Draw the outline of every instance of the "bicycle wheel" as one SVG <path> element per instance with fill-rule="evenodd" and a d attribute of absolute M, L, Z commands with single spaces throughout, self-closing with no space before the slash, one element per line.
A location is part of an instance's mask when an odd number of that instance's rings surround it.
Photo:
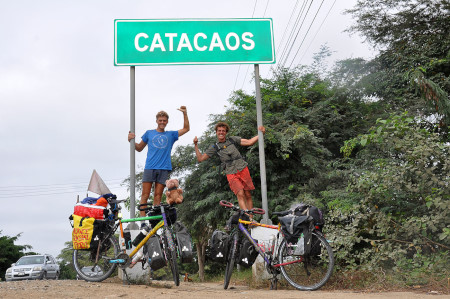
<path fill-rule="evenodd" d="M 112 235 L 101 244 L 97 263 L 95 262 L 97 253 L 97 249 L 89 250 L 74 250 L 73 255 L 73 264 L 78 276 L 87 281 L 94 282 L 99 282 L 104 280 L 110 276 L 115 270 L 118 264 L 108 262 L 117 256 L 120 250 L 117 239 Z"/>
<path fill-rule="evenodd" d="M 165 243 L 166 257 L 169 263 L 172 273 L 174 282 L 176 286 L 179 286 L 180 282 L 179 272 L 178 268 L 177 259 L 177 252 L 172 235 L 171 229 L 169 228 L 165 230 L 165 234 L 164 241 Z"/>
<path fill-rule="evenodd" d="M 238 241 L 238 233 L 234 233 L 232 236 L 231 242 L 229 250 L 227 254 L 227 263 L 225 272 L 224 289 L 228 288 L 231 277 L 233 271 L 236 258 L 237 249 Z"/>
<path fill-rule="evenodd" d="M 315 256 L 293 256 L 294 248 L 283 240 L 283 241 L 278 252 L 279 263 L 281 264 L 280 269 L 283 276 L 293 287 L 299 290 L 305 290 L 309 291 L 316 290 L 323 286 L 328 280 L 331 277 L 334 265 L 334 257 L 331 247 L 323 236 L 313 232 L 311 251 L 317 253 Z"/>

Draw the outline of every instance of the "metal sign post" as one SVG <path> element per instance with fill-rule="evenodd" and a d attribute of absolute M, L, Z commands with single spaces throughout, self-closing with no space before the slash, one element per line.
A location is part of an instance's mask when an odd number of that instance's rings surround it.
<path fill-rule="evenodd" d="M 272 224 L 271 220 L 268 217 L 268 205 L 267 194 L 266 171 L 265 157 L 264 146 L 264 136 L 262 132 L 258 130 L 258 142 L 259 150 L 260 168 L 261 186 L 262 208 L 267 212 L 263 216 L 261 223 L 266 224 Z M 254 64 L 255 80 L 256 101 L 257 119 L 257 126 L 263 126 L 262 110 L 261 97 L 260 87 L 259 64 Z"/>
<path fill-rule="evenodd" d="M 133 139 L 130 143 L 130 218 L 135 218 L 135 177 L 135 140 Z M 131 65 L 130 70 L 130 132 L 135 132 L 135 67 Z"/>
<path fill-rule="evenodd" d="M 130 66 L 130 131 L 135 133 L 135 66 L 156 65 L 161 65 L 248 64 L 255 64 L 255 73 L 257 116 L 258 127 L 262 125 L 262 115 L 259 70 L 259 64 L 275 64 L 275 53 L 272 18 L 252 18 L 250 19 L 146 19 L 141 20 L 121 19 L 114 20 L 114 66 Z M 262 206 L 268 213 L 266 176 L 263 133 L 258 131 L 261 179 Z M 135 142 L 130 142 L 130 217 L 135 218 Z M 267 213 L 263 219 L 264 224 L 269 222 Z"/>

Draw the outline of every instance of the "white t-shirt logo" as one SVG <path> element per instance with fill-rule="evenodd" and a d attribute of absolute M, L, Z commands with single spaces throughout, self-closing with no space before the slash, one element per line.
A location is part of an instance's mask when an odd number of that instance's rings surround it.
<path fill-rule="evenodd" d="M 167 136 L 158 134 L 153 137 L 152 142 L 153 146 L 157 148 L 166 148 L 168 144 L 168 140 Z"/>

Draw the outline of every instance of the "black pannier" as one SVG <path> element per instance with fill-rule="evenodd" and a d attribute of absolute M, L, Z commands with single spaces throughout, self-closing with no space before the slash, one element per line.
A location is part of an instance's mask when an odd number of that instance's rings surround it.
<path fill-rule="evenodd" d="M 289 215 L 278 218 L 281 224 L 281 230 L 287 243 L 294 245 L 294 255 L 306 255 L 310 254 L 311 246 L 312 231 L 314 227 L 314 219 L 310 216 L 304 216 Z"/>
<path fill-rule="evenodd" d="M 217 230 L 215 231 L 214 231 L 209 242 L 209 259 L 216 262 L 222 263 L 226 263 L 227 261 L 227 257 L 230 240 L 229 235 L 223 231 Z"/>
<path fill-rule="evenodd" d="M 302 204 L 299 205 L 299 206 L 295 208 L 294 213 L 295 215 L 299 216 L 303 215 L 307 215 L 311 216 L 314 220 L 314 224 L 316 228 L 320 231 L 322 231 L 322 229 L 325 223 L 322 211 L 318 208 L 314 206 Z M 321 249 L 323 248 L 319 245 L 321 244 L 318 238 L 314 235 L 312 235 L 311 240 L 311 246 L 310 255 L 315 256 L 317 256 L 321 254 Z"/>
<path fill-rule="evenodd" d="M 166 266 L 166 262 L 160 241 L 160 237 L 158 235 L 154 235 L 147 241 L 146 245 L 146 249 L 148 254 L 149 260 L 149 264 L 152 270 L 156 271 L 157 270 Z"/>
<path fill-rule="evenodd" d="M 193 257 L 192 244 L 191 237 L 186 227 L 180 222 L 175 222 L 173 229 L 174 232 L 176 237 L 176 241 L 180 258 L 182 263 L 190 263 L 193 261 Z"/>
<path fill-rule="evenodd" d="M 303 204 L 300 204 L 299 206 L 294 209 L 294 215 L 301 216 L 311 216 L 314 220 L 314 225 L 318 226 L 320 230 L 324 225 L 325 223 L 322 211 L 318 208 L 317 207 Z"/>
<path fill-rule="evenodd" d="M 245 267 L 251 267 L 255 261 L 258 255 L 258 252 L 251 242 L 251 241 L 246 238 L 242 242 L 239 253 L 239 257 L 237 263 Z M 253 240 L 257 243 L 259 241 L 255 240 Z"/>

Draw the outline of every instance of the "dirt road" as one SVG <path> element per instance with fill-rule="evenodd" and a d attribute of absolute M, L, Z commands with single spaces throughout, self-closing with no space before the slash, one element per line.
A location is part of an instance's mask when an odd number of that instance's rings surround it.
<path fill-rule="evenodd" d="M 245 299 L 255 298 L 259 299 L 286 298 L 303 298 L 307 299 L 312 298 L 328 299 L 361 298 L 367 299 L 396 298 L 400 299 L 429 298 L 450 298 L 450 295 L 437 294 L 434 292 L 425 293 L 401 292 L 382 292 L 376 293 L 341 291 L 325 291 L 303 292 L 292 290 L 281 290 L 271 291 L 267 289 L 251 289 L 245 286 L 230 286 L 230 289 L 224 290 L 221 283 L 203 283 L 181 282 L 180 287 L 175 287 L 172 282 L 154 282 L 150 285 L 125 285 L 118 281 L 107 281 L 100 283 L 91 283 L 79 280 L 61 280 L 55 281 L 51 280 L 39 281 L 0 282 L 0 298 L 24 298 L 28 299 L 37 298 L 138 298 L 178 298 L 176 299 L 193 298 L 229 299 L 236 298 Z"/>

